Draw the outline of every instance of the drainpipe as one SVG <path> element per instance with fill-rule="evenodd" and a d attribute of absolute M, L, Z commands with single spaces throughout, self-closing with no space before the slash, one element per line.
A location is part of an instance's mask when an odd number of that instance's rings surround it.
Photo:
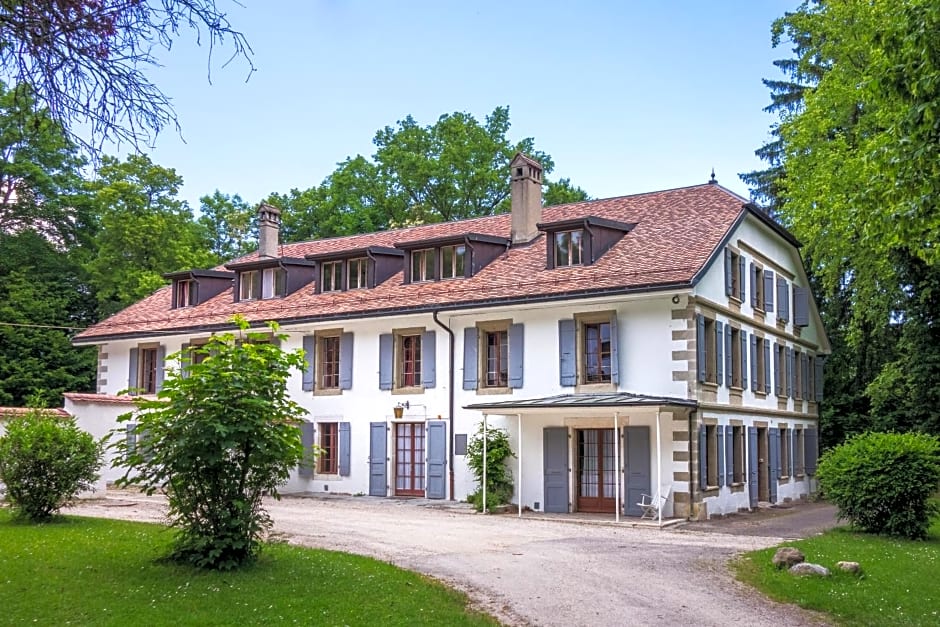
<path fill-rule="evenodd" d="M 694 465 L 692 460 L 692 456 L 694 432 L 693 428 L 694 424 L 694 419 L 696 414 L 695 410 L 688 410 L 689 454 L 689 458 L 688 462 L 689 466 L 689 493 L 690 497 L 688 519 L 692 520 L 692 511 L 695 500 L 695 494 L 694 490 L 696 482 L 693 479 L 693 470 Z"/>
<path fill-rule="evenodd" d="M 440 311 L 436 310 L 431 313 L 435 323 L 447 332 L 449 336 L 449 355 L 448 359 L 449 363 L 449 436 L 448 440 L 449 462 L 449 488 L 450 500 L 454 500 L 455 483 L 454 464 L 454 425 L 455 395 L 454 385 L 455 379 L 455 335 L 449 326 L 442 323 L 438 316 Z"/>

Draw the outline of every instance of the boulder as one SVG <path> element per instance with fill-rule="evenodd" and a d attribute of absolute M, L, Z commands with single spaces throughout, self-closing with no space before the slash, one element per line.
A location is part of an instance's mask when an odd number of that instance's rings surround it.
<path fill-rule="evenodd" d="M 836 566 L 841 570 L 847 572 L 854 574 L 858 574 L 862 571 L 859 562 L 845 561 L 839 561 Z"/>
<path fill-rule="evenodd" d="M 789 572 L 794 575 L 801 576 L 817 576 L 826 577 L 830 576 L 830 571 L 826 568 L 820 565 L 807 562 L 801 562 L 790 567 Z"/>
<path fill-rule="evenodd" d="M 775 553 L 772 560 L 773 565 L 778 569 L 789 568 L 796 564 L 803 562 L 805 558 L 804 554 L 798 549 L 794 547 L 780 547 Z"/>

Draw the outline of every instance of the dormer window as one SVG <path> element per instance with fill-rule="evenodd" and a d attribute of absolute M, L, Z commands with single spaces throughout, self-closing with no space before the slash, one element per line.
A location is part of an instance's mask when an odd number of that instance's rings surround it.
<path fill-rule="evenodd" d="M 374 288 L 392 276 L 402 272 L 402 260 L 406 258 L 405 253 L 395 248 L 372 246 L 369 247 L 307 255 L 306 259 L 319 267 L 319 279 L 316 283 L 316 293 L 333 292 Z"/>
<path fill-rule="evenodd" d="M 282 268 L 275 268 L 273 280 L 274 288 L 274 297 L 283 297 L 287 295 L 287 271 Z"/>
<path fill-rule="evenodd" d="M 236 271 L 234 298 L 235 302 L 286 297 L 316 278 L 316 264 L 305 259 L 286 257 L 267 259 L 255 259 L 227 264 L 226 268 Z"/>
<path fill-rule="evenodd" d="M 441 249 L 441 277 L 444 279 L 457 278 L 461 278 L 465 276 L 465 268 L 466 246 L 462 245 L 444 246 Z"/>
<path fill-rule="evenodd" d="M 435 258 L 435 248 L 424 249 L 416 250 L 411 253 L 411 282 L 433 281 L 436 277 Z"/>
<path fill-rule="evenodd" d="M 555 267 L 559 267 L 581 265 L 582 261 L 582 248 L 583 230 L 572 230 L 568 231 L 557 232 L 554 237 L 555 245 L 554 263 Z"/>
<path fill-rule="evenodd" d="M 360 289 L 365 289 L 368 285 L 368 258 L 364 257 L 349 260 L 347 264 L 347 289 L 351 290 Z"/>
<path fill-rule="evenodd" d="M 341 291 L 343 289 L 342 274 L 343 265 L 341 261 L 332 261 L 322 263 L 321 278 L 321 292 Z"/>
<path fill-rule="evenodd" d="M 178 280 L 175 284 L 175 302 L 177 308 L 189 307 L 197 304 L 197 296 L 196 285 L 193 280 Z"/>
<path fill-rule="evenodd" d="M 163 274 L 164 278 L 172 280 L 171 308 L 175 309 L 195 307 L 213 298 L 231 287 L 234 273 L 215 270 L 202 270 L 194 269 Z"/>
<path fill-rule="evenodd" d="M 246 271 L 241 273 L 239 283 L 240 287 L 239 292 L 239 300 L 243 301 L 250 300 L 256 300 L 261 298 L 261 273 L 258 269 L 251 271 Z"/>

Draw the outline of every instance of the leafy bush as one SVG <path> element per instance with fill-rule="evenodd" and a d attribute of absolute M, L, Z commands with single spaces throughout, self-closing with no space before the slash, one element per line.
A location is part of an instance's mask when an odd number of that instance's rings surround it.
<path fill-rule="evenodd" d="M 512 497 L 514 487 L 511 472 L 507 465 L 508 460 L 515 457 L 510 447 L 508 433 L 505 429 L 489 428 L 486 433 L 486 464 L 487 508 L 509 503 Z M 484 461 L 484 440 L 483 425 L 481 424 L 476 434 L 472 437 L 467 449 L 467 462 L 480 488 L 468 497 L 468 502 L 474 504 L 478 512 L 483 510 L 482 493 Z"/>
<path fill-rule="evenodd" d="M 940 480 L 940 440 L 935 436 L 925 434 L 867 433 L 852 437 L 848 441 L 825 454 L 820 460 L 817 476 L 826 497 L 838 507 L 840 519 L 848 520 L 857 528 L 867 532 L 914 539 L 926 538 L 932 516 L 940 514 L 940 508 L 929 498 L 937 491 Z"/>
<path fill-rule="evenodd" d="M 90 434 L 78 428 L 73 419 L 52 415 L 41 409 L 33 409 L 21 417 L 8 421 L 6 432 L 0 439 L 0 482 L 6 484 L 6 499 L 20 516 L 35 522 L 48 520 L 81 491 L 90 490 L 98 477 L 97 472 L 101 465 L 101 447 Z"/>
<path fill-rule="evenodd" d="M 247 321 L 235 318 L 241 333 L 214 335 L 205 346 L 192 348 L 192 354 L 172 354 L 167 361 L 180 360 L 181 371 L 170 370 L 156 399 L 138 399 L 137 412 L 120 416 L 120 422 L 136 422 L 137 442 L 120 434 L 113 447 L 117 450 L 115 464 L 128 467 L 118 485 L 139 485 L 149 494 L 161 488 L 167 492 L 170 520 L 177 532 L 171 558 L 197 567 L 230 570 L 253 560 L 272 521 L 262 505 L 263 495 L 278 496 L 278 487 L 305 456 L 298 423 L 305 410 L 287 396 L 287 382 L 291 369 L 302 369 L 304 363 L 301 351 L 283 352 L 267 333 L 247 333 Z M 272 333 L 278 328 L 270 322 Z"/>

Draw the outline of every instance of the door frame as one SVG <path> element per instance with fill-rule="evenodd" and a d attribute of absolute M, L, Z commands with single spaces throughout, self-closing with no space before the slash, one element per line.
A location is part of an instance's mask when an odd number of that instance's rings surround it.
<path fill-rule="evenodd" d="M 614 467 L 612 471 L 614 482 L 613 488 L 614 492 L 609 496 L 600 496 L 604 491 L 604 475 L 609 472 L 604 465 L 606 443 L 603 438 L 610 437 L 615 448 L 621 444 L 614 428 L 590 427 L 588 428 L 576 428 L 574 437 L 575 457 L 577 461 L 576 471 L 574 479 L 575 485 L 575 507 L 576 511 L 591 513 L 616 513 L 616 492 L 618 488 L 618 480 L 616 462 L 619 454 L 615 451 L 611 451 L 610 462 Z M 582 434 L 589 431 L 598 432 L 598 438 L 596 442 L 597 478 L 598 497 L 581 497 L 581 463 L 582 459 L 580 447 Z"/>
<path fill-rule="evenodd" d="M 393 474 L 391 479 L 393 495 L 399 497 L 425 497 L 427 488 L 427 430 L 425 422 L 397 421 L 392 424 L 393 458 L 392 462 Z M 399 470 L 399 428 L 406 425 L 411 426 L 411 451 L 413 458 L 417 451 L 415 445 L 417 438 L 415 436 L 419 434 L 422 445 L 419 460 L 411 460 L 412 473 L 409 477 L 412 481 L 412 488 L 398 488 Z M 416 479 L 420 479 L 421 483 L 420 490 L 413 487 Z M 415 469 L 421 467 L 420 477 L 416 476 Z"/>

